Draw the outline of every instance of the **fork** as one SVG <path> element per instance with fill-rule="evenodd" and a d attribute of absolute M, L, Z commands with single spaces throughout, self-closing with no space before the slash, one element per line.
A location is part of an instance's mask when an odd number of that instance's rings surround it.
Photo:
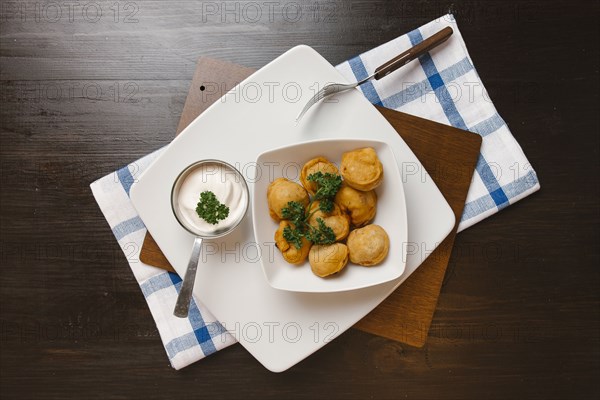
<path fill-rule="evenodd" d="M 296 119 L 297 124 L 308 110 L 314 105 L 323 99 L 334 94 L 359 86 L 372 79 L 378 80 L 386 76 L 415 59 L 428 52 L 448 39 L 453 33 L 452 27 L 446 27 L 433 35 L 378 67 L 373 74 L 357 82 L 348 84 L 335 83 L 327 84 L 312 97 L 307 103 Z"/>

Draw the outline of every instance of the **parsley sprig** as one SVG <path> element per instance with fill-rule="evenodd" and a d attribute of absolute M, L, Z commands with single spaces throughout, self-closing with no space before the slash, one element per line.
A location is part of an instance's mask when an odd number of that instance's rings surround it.
<path fill-rule="evenodd" d="M 289 243 L 293 244 L 299 250 L 302 246 L 302 240 L 303 234 L 300 229 L 294 228 L 293 228 L 289 225 L 284 228 L 283 235 L 284 239 Z"/>
<path fill-rule="evenodd" d="M 316 244 L 331 244 L 335 242 L 335 234 L 332 228 L 326 225 L 322 218 L 317 218 L 318 228 L 313 227 L 312 225 L 307 225 L 311 228 L 306 232 L 306 238 L 310 241 Z"/>
<path fill-rule="evenodd" d="M 308 181 L 315 182 L 317 185 L 317 190 L 312 200 L 319 200 L 319 209 L 326 213 L 333 211 L 333 199 L 341 187 L 342 179 L 340 175 L 318 171 L 308 176 Z"/>
<path fill-rule="evenodd" d="M 283 232 L 283 236 L 285 240 L 292 244 L 299 250 L 302 246 L 302 239 L 303 237 L 315 244 L 330 244 L 335 242 L 335 234 L 331 228 L 327 226 L 321 218 L 317 218 L 318 226 L 317 228 L 309 224 L 308 220 L 310 216 L 306 213 L 302 204 L 291 200 L 282 210 L 282 214 L 285 219 L 289 219 L 293 226 L 289 225 L 284 228 Z"/>
<path fill-rule="evenodd" d="M 219 202 L 214 193 L 210 191 L 205 191 L 200 194 L 200 201 L 197 203 L 196 212 L 200 218 L 211 224 L 215 225 L 220 221 L 226 218 L 229 214 L 229 207 Z"/>
<path fill-rule="evenodd" d="M 302 237 L 303 237 L 315 244 L 331 244 L 335 242 L 335 234 L 331 227 L 327 226 L 322 218 L 317 218 L 317 227 L 312 226 L 308 221 L 313 214 L 319 210 L 325 213 L 330 213 L 333 209 L 333 199 L 340 187 L 342 182 L 341 176 L 334 174 L 319 171 L 308 176 L 308 180 L 317 183 L 317 189 L 306 210 L 311 210 L 311 206 L 315 200 L 319 201 L 319 209 L 312 211 L 309 215 L 301 203 L 293 201 L 288 202 L 286 206 L 282 210 L 282 214 L 283 218 L 288 220 L 292 223 L 294 227 L 288 226 L 284 228 L 283 234 L 283 238 L 300 250 L 302 243 Z"/>

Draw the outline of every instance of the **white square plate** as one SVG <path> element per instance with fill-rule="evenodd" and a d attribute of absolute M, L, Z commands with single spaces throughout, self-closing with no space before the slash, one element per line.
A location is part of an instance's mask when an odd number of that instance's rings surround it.
<path fill-rule="evenodd" d="M 351 90 L 315 107 L 296 126 L 295 117 L 317 88 L 328 82 L 346 82 L 341 74 L 311 47 L 297 45 L 243 81 L 191 123 L 145 171 L 131 189 L 131 200 L 147 228 L 179 275 L 184 275 L 194 238 L 176 222 L 170 207 L 170 189 L 179 172 L 194 161 L 210 158 L 223 160 L 237 167 L 247 178 L 252 196 L 257 175 L 256 160 L 258 155 L 267 149 L 320 138 L 367 137 L 388 143 L 394 152 L 402 175 L 406 200 L 408 231 L 406 269 L 400 278 L 380 285 L 354 291 L 331 293 L 304 293 L 283 291 L 272 288 L 265 279 L 260 263 L 261 257 L 274 257 L 275 250 L 272 245 L 267 252 L 255 240 L 252 228 L 252 215 L 248 215 L 233 233 L 224 238 L 205 242 L 196 278 L 194 294 L 241 344 L 269 370 L 277 372 L 285 370 L 303 359 L 346 330 L 373 309 L 410 275 L 449 233 L 454 223 L 454 216 L 448 204 L 413 153 L 393 128 L 358 90 Z"/>
<path fill-rule="evenodd" d="M 386 230 L 390 239 L 390 251 L 382 264 L 371 267 L 364 267 L 350 263 L 339 273 L 326 279 L 318 277 L 312 272 L 307 260 L 302 266 L 292 265 L 285 261 L 280 252 L 276 251 L 273 260 L 266 257 L 261 258 L 262 267 L 269 284 L 276 289 L 304 292 L 332 292 L 359 289 L 387 282 L 401 276 L 405 268 L 407 235 L 406 210 L 403 186 L 396 159 L 390 146 L 385 142 L 366 139 L 323 139 L 283 147 L 262 153 L 257 160 L 257 168 L 263 171 L 271 170 L 254 183 L 253 212 L 254 232 L 257 243 L 272 243 L 275 232 L 279 225 L 270 218 L 266 199 L 267 187 L 275 178 L 284 177 L 297 182 L 304 162 L 321 155 L 338 166 L 343 152 L 365 147 L 375 148 L 384 170 L 384 180 L 376 190 L 377 198 L 377 211 L 373 223 L 380 225 Z"/>

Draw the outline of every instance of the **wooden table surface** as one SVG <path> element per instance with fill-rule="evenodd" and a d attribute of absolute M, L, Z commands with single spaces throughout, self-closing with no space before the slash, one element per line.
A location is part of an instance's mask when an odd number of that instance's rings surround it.
<path fill-rule="evenodd" d="M 1 399 L 222 398 L 538 398 L 595 398 L 600 394 L 599 245 L 598 1 L 325 1 L 289 2 L 103 1 L 93 2 L 3 2 L 0 7 L 1 61 L 1 262 L 0 395 Z M 539 175 L 542 191 L 458 235 L 427 346 L 420 350 L 352 329 L 284 374 L 272 374 L 261 366 L 238 344 L 178 372 L 171 369 L 142 294 L 88 187 L 90 182 L 169 142 L 174 134 L 198 55 L 213 56 L 257 69 L 295 44 L 310 44 L 334 64 L 391 39 L 453 9 L 479 73 L 497 107 Z"/>

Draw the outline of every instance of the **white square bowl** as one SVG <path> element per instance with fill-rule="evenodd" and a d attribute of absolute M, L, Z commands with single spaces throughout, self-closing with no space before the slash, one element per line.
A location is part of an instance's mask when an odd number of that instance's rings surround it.
<path fill-rule="evenodd" d="M 375 149 L 384 169 L 384 180 L 376 190 L 377 196 L 377 212 L 373 223 L 382 226 L 386 231 L 390 239 L 390 250 L 384 262 L 377 266 L 365 267 L 350 263 L 339 273 L 326 278 L 318 277 L 312 272 L 308 261 L 299 266 L 290 264 L 284 260 L 280 252 L 276 250 L 272 257 L 262 257 L 261 262 L 264 273 L 269 284 L 276 289 L 301 292 L 333 292 L 353 290 L 388 282 L 401 276 L 405 269 L 407 234 L 407 220 L 404 190 L 397 162 L 390 146 L 385 142 L 366 139 L 348 138 L 317 140 L 286 146 L 264 152 L 257 158 L 257 169 L 263 172 L 262 177 L 255 182 L 253 204 L 253 220 L 255 237 L 258 243 L 272 243 L 278 224 L 269 215 L 266 193 L 270 182 L 279 177 L 284 177 L 297 182 L 304 162 L 321 155 L 338 166 L 343 152 L 365 147 L 371 147 Z"/>

